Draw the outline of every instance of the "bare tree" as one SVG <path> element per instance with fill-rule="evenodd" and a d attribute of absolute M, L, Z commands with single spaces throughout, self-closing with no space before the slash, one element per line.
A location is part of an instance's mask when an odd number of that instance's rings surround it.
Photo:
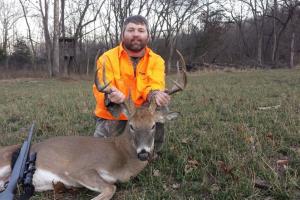
<path fill-rule="evenodd" d="M 283 0 L 282 3 L 283 3 L 281 6 L 282 12 L 287 12 L 285 19 L 274 17 L 279 23 L 281 26 L 277 34 L 277 41 L 274 45 L 273 43 L 274 49 L 274 55 L 272 55 L 272 59 L 274 56 L 274 63 L 277 63 L 277 59 L 279 45 L 281 38 L 287 27 L 289 23 L 292 19 L 295 13 L 296 8 L 300 6 L 300 1 L 298 0 Z"/>
<path fill-rule="evenodd" d="M 183 28 L 185 24 L 192 16 L 196 14 L 203 8 L 204 4 L 199 4 L 199 0 L 191 0 L 187 1 L 181 0 L 182 1 L 160 0 L 158 1 L 164 6 L 160 6 L 161 10 L 156 11 L 163 19 L 166 30 L 162 32 L 166 41 L 166 46 L 168 47 L 169 51 L 169 56 L 167 61 L 168 71 L 172 70 L 171 69 L 171 62 L 173 57 L 174 51 L 180 31 L 183 31 Z"/>
<path fill-rule="evenodd" d="M 61 34 L 64 39 L 65 37 L 65 0 L 61 0 Z"/>
<path fill-rule="evenodd" d="M 290 53 L 290 61 L 289 66 L 290 68 L 294 68 L 294 63 L 295 47 L 295 34 L 296 36 L 295 31 L 295 25 L 292 21 L 292 31 L 291 38 Z"/>
<path fill-rule="evenodd" d="M 47 57 L 47 63 L 49 75 L 51 77 L 53 76 L 52 59 L 52 44 L 49 30 L 48 26 L 49 14 L 49 0 L 44 0 L 44 2 L 41 1 L 43 0 L 39 0 L 39 6 L 38 8 L 42 18 L 43 29 L 44 33 L 45 44 Z"/>
<path fill-rule="evenodd" d="M 229 0 L 229 3 L 226 8 L 226 5 L 222 5 L 222 8 L 230 14 L 230 19 L 228 20 L 233 20 L 234 23 L 236 27 L 236 32 L 235 32 L 237 36 L 236 36 L 238 44 L 240 60 L 243 56 L 244 53 L 247 57 L 250 57 L 249 47 L 247 41 L 244 31 L 245 22 L 247 18 L 248 13 L 247 8 L 245 9 L 242 3 L 237 0 Z M 237 7 L 237 4 L 240 3 L 239 7 Z"/>
<path fill-rule="evenodd" d="M 73 38 L 75 42 L 74 53 L 73 53 L 75 57 L 79 54 L 77 52 L 78 50 L 78 46 L 81 50 L 82 46 L 82 39 L 85 33 L 83 33 L 84 28 L 87 27 L 93 23 L 97 19 L 103 5 L 104 5 L 105 1 L 105 0 L 100 1 L 86 0 L 84 2 L 80 1 L 73 1 L 74 8 L 71 8 L 70 11 L 72 15 L 72 22 L 71 22 L 74 28 L 74 34 L 72 34 L 72 38 Z M 76 65 L 77 68 L 74 68 L 74 71 L 80 72 L 79 65 Z"/>
<path fill-rule="evenodd" d="M 263 34 L 265 23 L 265 19 L 269 5 L 269 1 L 267 0 L 239 0 L 249 6 L 252 12 L 253 19 L 256 32 L 257 48 L 257 63 L 260 65 L 262 65 L 263 61 L 262 60 L 263 56 L 262 52 L 263 53 L 262 49 L 263 47 Z"/>
<path fill-rule="evenodd" d="M 300 1 L 296 0 L 293 1 L 291 1 L 290 0 L 289 5 L 287 1 L 284 2 L 289 6 L 289 13 L 291 13 L 291 35 L 290 52 L 290 59 L 289 66 L 290 68 L 294 68 L 294 64 L 295 48 L 296 29 L 296 26 L 294 18 L 294 13 L 296 9 L 296 8 L 300 6 Z"/>
<path fill-rule="evenodd" d="M 21 18 L 20 13 L 18 9 L 16 9 L 15 2 L 13 1 L 0 0 L 0 22 L 2 26 L 2 31 L 3 41 L 2 48 L 6 57 L 6 67 L 8 70 L 8 53 L 9 35 L 9 30 L 10 32 L 13 28 L 16 22 Z"/>
<path fill-rule="evenodd" d="M 276 23 L 277 25 L 276 17 L 277 19 L 278 5 L 277 0 L 274 0 L 273 11 L 273 43 L 272 52 L 271 59 L 272 63 L 274 63 L 275 64 L 277 59 L 275 59 L 276 50 L 277 44 L 277 28 Z"/>
<path fill-rule="evenodd" d="M 35 71 L 36 67 L 36 52 L 34 42 L 32 36 L 31 28 L 29 24 L 28 15 L 27 17 L 28 13 L 28 10 L 26 6 L 25 8 L 24 2 L 21 0 L 19 0 L 20 3 L 22 8 L 24 19 L 25 17 L 26 24 L 28 31 L 28 38 L 30 42 L 32 54 L 32 60 L 33 68 Z"/>

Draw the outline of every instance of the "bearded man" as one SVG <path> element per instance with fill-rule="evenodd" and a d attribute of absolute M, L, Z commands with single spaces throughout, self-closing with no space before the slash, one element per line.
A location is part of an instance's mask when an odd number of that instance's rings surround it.
<path fill-rule="evenodd" d="M 164 60 L 150 49 L 147 45 L 150 39 L 148 22 L 145 18 L 139 15 L 129 17 L 124 21 L 121 36 L 121 43 L 116 47 L 109 50 L 99 57 L 97 61 L 97 69 L 100 69 L 105 65 L 105 75 L 107 82 L 110 82 L 110 87 L 111 93 L 106 95 L 98 91 L 94 83 L 93 87 L 93 91 L 96 102 L 96 107 L 94 113 L 96 117 L 96 128 L 94 134 L 95 137 L 109 137 L 113 136 L 117 133 L 121 133 L 125 128 L 127 120 L 126 116 L 122 114 L 116 116 L 114 113 L 114 108 L 123 103 L 129 95 L 136 106 L 141 106 L 148 103 L 153 97 L 159 109 L 164 108 L 170 103 L 170 96 L 164 92 L 165 88 L 165 69 Z M 156 131 L 154 148 L 155 152 L 159 152 L 164 141 L 164 127 L 162 123 L 156 123 Z M 101 69 L 98 73 L 99 81 L 103 82 L 101 73 Z"/>

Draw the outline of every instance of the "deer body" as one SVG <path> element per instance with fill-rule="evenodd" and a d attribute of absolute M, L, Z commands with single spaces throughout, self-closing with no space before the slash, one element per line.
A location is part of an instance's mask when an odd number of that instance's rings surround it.
<path fill-rule="evenodd" d="M 119 138 L 113 138 L 103 139 L 88 137 L 57 137 L 32 146 L 32 151 L 37 152 L 38 154 L 36 165 L 37 169 L 33 181 L 37 191 L 43 191 L 43 188 L 52 189 L 52 179 L 48 180 L 48 186 L 46 187 L 44 182 L 47 177 L 42 180 L 37 176 L 41 175 L 41 176 L 47 172 L 57 176 L 59 182 L 63 183 L 67 186 L 80 187 L 85 186 L 89 188 L 90 186 L 78 177 L 78 175 L 83 176 L 85 172 L 93 171 L 103 180 L 110 183 L 114 183 L 118 181 L 123 182 L 128 181 L 132 176 L 136 176 L 146 165 L 148 161 L 141 161 L 137 158 L 136 153 L 128 144 L 124 144 L 126 140 L 123 136 Z M 79 148 L 83 146 L 86 148 Z"/>
<path fill-rule="evenodd" d="M 75 136 L 55 137 L 33 145 L 32 144 L 31 151 L 36 152 L 38 156 L 36 162 L 37 169 L 32 180 L 36 190 L 37 191 L 53 190 L 53 185 L 60 181 L 67 187 L 84 187 L 97 192 L 101 192 L 100 197 L 94 199 L 110 199 L 115 191 L 114 183 L 118 181 L 123 182 L 127 181 L 132 177 L 136 176 L 147 165 L 148 161 L 142 161 L 137 157 L 137 153 L 132 144 L 133 142 L 127 127 L 124 133 L 118 137 L 106 138 L 99 138 L 79 136 Z M 0 149 L 0 184 L 6 182 L 11 171 L 10 165 L 12 153 L 18 149 L 20 145 L 15 145 Z M 108 198 L 99 198 L 106 192 Z"/>

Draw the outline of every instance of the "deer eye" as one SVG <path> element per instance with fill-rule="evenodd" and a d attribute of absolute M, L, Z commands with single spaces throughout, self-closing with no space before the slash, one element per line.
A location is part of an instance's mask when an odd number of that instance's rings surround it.
<path fill-rule="evenodd" d="M 156 127 L 156 125 L 154 124 L 151 129 L 152 130 L 154 130 Z"/>
<path fill-rule="evenodd" d="M 134 129 L 133 125 L 130 124 L 129 127 L 130 127 L 130 131 L 134 131 Z"/>

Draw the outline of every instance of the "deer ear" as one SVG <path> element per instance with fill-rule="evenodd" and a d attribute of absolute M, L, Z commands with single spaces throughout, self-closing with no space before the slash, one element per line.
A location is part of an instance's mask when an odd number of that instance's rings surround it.
<path fill-rule="evenodd" d="M 168 112 L 166 113 L 158 111 L 155 114 L 155 120 L 156 122 L 165 123 L 165 121 L 170 121 L 175 119 L 180 115 L 182 115 L 178 112 Z"/>
<path fill-rule="evenodd" d="M 170 121 L 175 119 L 180 115 L 182 115 L 178 112 L 169 112 L 164 116 L 166 120 Z"/>

